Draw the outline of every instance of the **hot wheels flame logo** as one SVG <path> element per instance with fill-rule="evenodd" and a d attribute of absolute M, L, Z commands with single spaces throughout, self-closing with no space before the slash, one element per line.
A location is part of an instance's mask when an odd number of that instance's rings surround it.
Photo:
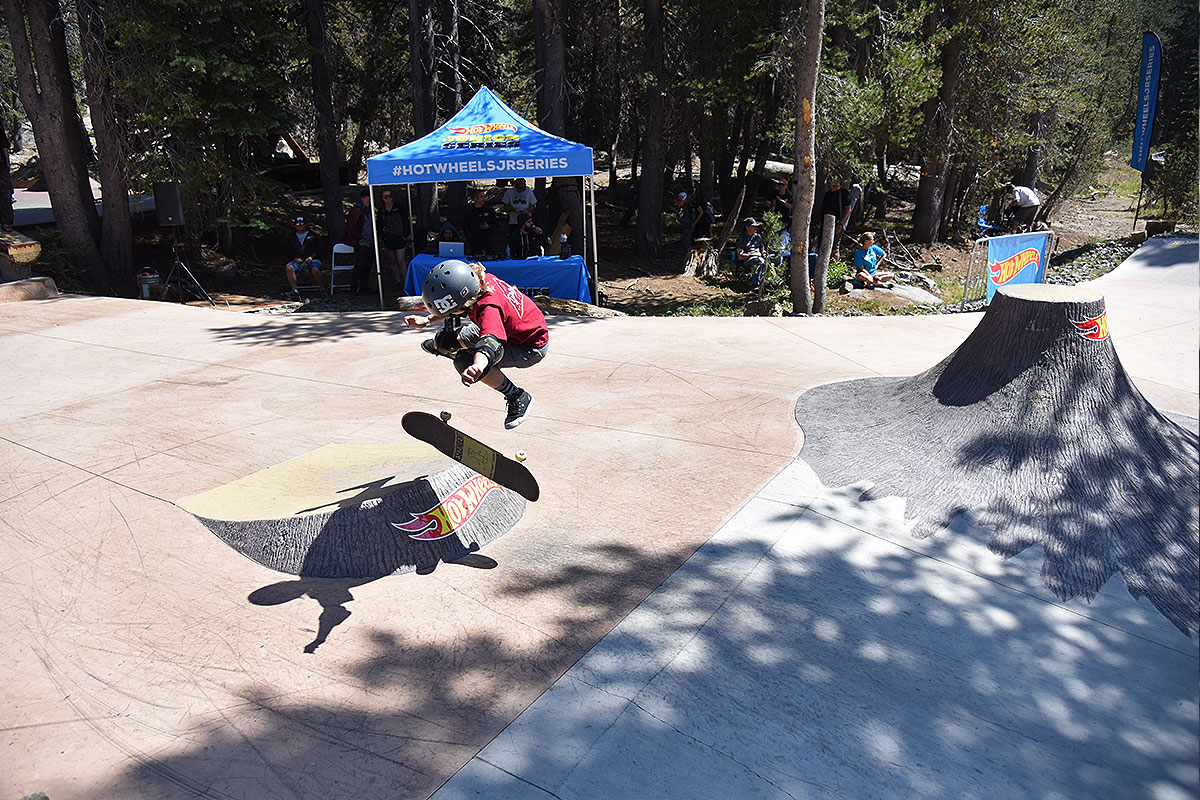
<path fill-rule="evenodd" d="M 1082 338 L 1095 341 L 1100 341 L 1109 337 L 1109 330 L 1106 311 L 1098 315 L 1098 316 L 1080 321 L 1073 320 L 1069 320 L 1076 329 Z"/>
<path fill-rule="evenodd" d="M 1003 285 L 1010 281 L 1030 264 L 1039 265 L 1041 256 L 1039 250 L 1035 248 L 1027 248 L 1010 257 L 990 265 L 989 269 L 992 281 L 996 285 Z"/>
<path fill-rule="evenodd" d="M 448 133 L 456 135 L 475 135 L 487 133 L 499 130 L 510 130 L 514 132 L 518 130 L 517 126 L 511 123 L 505 123 L 497 122 L 479 125 L 463 127 L 452 127 L 448 129 Z"/>
<path fill-rule="evenodd" d="M 391 522 L 392 527 L 408 533 L 411 539 L 426 541 L 441 539 L 451 535 L 473 517 L 487 495 L 502 488 L 496 483 L 480 474 L 471 478 L 445 498 L 441 503 L 426 511 L 416 514 L 410 512 L 411 520 L 403 523 Z"/>

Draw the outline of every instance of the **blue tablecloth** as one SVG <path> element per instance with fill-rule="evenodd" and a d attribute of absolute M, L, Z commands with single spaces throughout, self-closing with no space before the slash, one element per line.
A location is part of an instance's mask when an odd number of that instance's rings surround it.
<path fill-rule="evenodd" d="M 531 297 L 538 294 L 590 303 L 591 299 L 586 261 L 578 255 L 563 259 L 556 256 L 539 257 L 522 260 L 481 261 L 488 271 Z M 445 259 L 432 254 L 419 254 L 409 262 L 403 293 L 410 296 L 420 295 L 423 281 L 433 267 Z"/>

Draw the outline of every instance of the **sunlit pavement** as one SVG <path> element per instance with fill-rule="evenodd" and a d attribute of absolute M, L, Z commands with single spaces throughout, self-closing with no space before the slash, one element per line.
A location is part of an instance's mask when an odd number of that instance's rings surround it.
<path fill-rule="evenodd" d="M 401 332 L 398 314 L 246 316 L 162 303 L 67 297 L 0 305 L 0 547 L 6 761 L 0 795 L 121 798 L 426 797 L 454 775 L 442 794 L 542 797 L 641 796 L 1089 796 L 1110 783 L 1134 797 L 1196 795 L 1196 646 L 1112 582 L 1095 604 L 1051 602 L 1024 560 L 998 561 L 971 531 L 915 541 L 902 530 L 895 502 L 863 507 L 852 492 L 820 487 L 802 462 L 792 406 L 802 390 L 834 379 L 915 373 L 939 361 L 969 334 L 980 315 L 840 319 L 554 319 L 550 357 L 516 379 L 535 396 L 529 420 L 512 433 L 502 430 L 503 403 L 485 387 L 462 388 L 446 363 L 420 351 L 421 332 Z M 465 430 L 505 450 L 525 449 L 544 493 L 516 527 L 468 562 L 374 580 L 321 581 L 274 573 L 234 553 L 174 503 L 326 445 L 403 442 L 402 412 L 445 408 Z M 1132 379 L 1159 409 L 1197 416 L 1196 259 L 1189 281 L 1157 281 L 1162 293 L 1109 295 L 1113 337 Z M 319 628 L 328 638 L 306 653 Z"/>

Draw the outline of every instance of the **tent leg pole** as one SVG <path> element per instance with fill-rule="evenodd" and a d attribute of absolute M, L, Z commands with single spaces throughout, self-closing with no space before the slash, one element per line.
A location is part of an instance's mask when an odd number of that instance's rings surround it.
<path fill-rule="evenodd" d="M 596 211 L 595 188 L 594 176 L 588 176 L 591 200 L 591 218 L 592 240 L 593 262 L 593 291 L 594 295 L 593 300 L 595 305 L 600 306 L 599 290 L 598 267 L 598 243 L 596 231 Z"/>
<path fill-rule="evenodd" d="M 379 304 L 379 308 L 383 310 L 383 303 L 382 280 L 380 266 L 379 241 L 375 207 L 374 202 L 374 193 L 371 185 L 368 181 L 368 191 L 370 203 L 370 216 L 372 231 L 372 236 L 378 292 Z"/>

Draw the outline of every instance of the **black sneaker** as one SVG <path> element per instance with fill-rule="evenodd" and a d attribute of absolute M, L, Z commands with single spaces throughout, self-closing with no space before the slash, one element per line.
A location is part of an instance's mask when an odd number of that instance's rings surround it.
<path fill-rule="evenodd" d="M 507 400 L 507 404 L 508 412 L 504 424 L 506 429 L 513 429 L 523 422 L 527 414 L 532 398 L 528 392 L 522 390 L 515 396 Z"/>
<path fill-rule="evenodd" d="M 437 356 L 441 355 L 433 338 L 422 340 L 421 346 L 424 351 L 432 355 Z"/>

